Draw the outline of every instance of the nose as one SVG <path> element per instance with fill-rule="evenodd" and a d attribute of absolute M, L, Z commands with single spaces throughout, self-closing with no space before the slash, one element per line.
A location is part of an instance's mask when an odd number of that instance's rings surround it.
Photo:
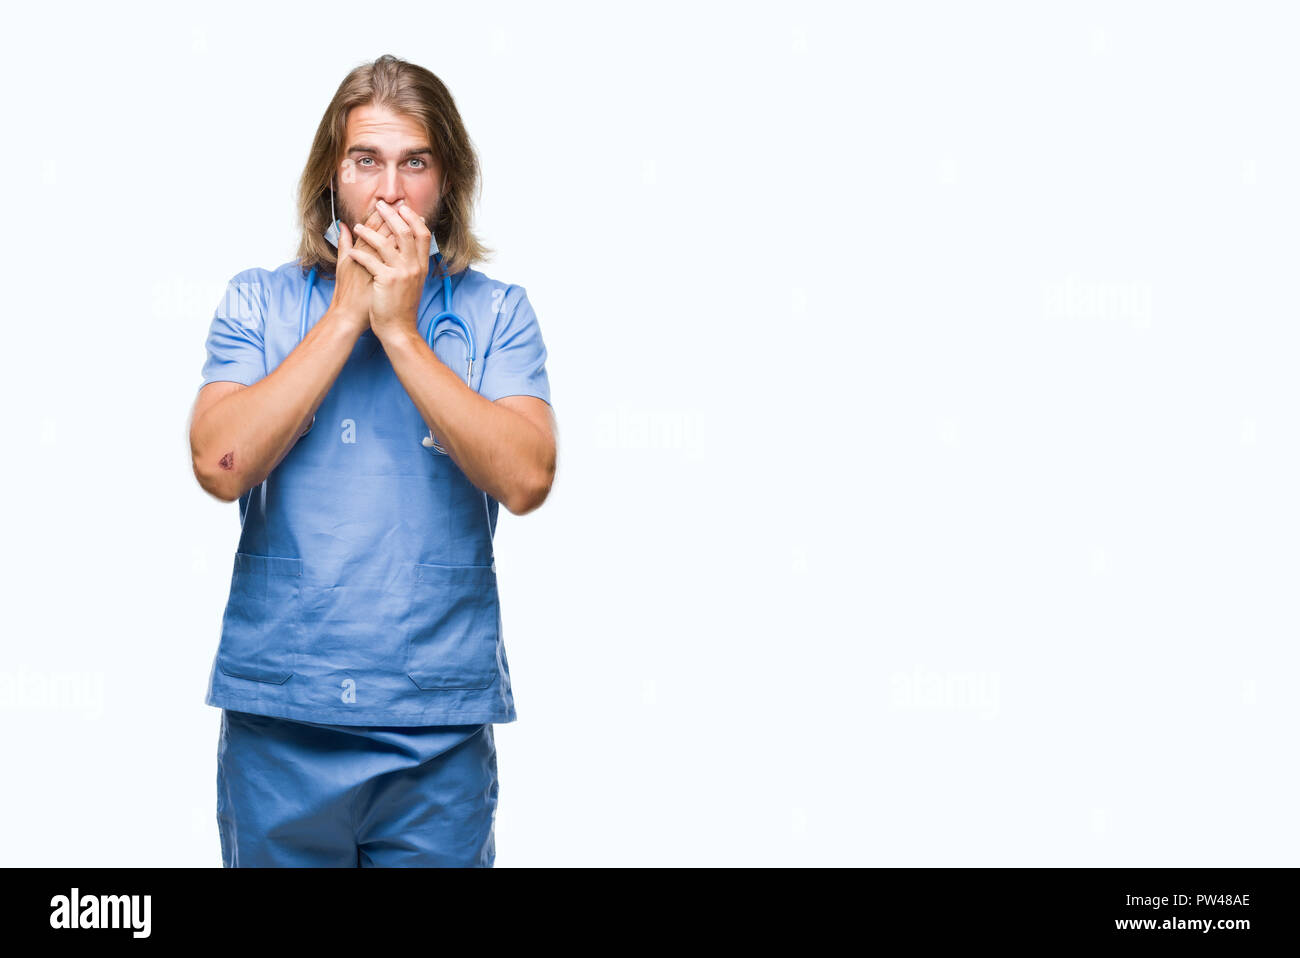
<path fill-rule="evenodd" d="M 399 201 L 404 198 L 400 187 L 400 180 L 398 172 L 395 166 L 390 165 L 383 174 L 380 188 L 376 196 L 390 205 L 396 206 Z"/>

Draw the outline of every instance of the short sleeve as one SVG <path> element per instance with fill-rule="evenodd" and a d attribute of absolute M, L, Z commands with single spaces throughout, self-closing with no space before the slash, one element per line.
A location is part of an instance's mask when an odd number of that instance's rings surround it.
<path fill-rule="evenodd" d="M 511 286 L 506 290 L 498 320 L 494 328 L 492 340 L 483 358 L 483 371 L 478 392 L 490 401 L 512 395 L 530 395 L 551 403 L 549 381 L 545 366 L 547 352 L 536 315 L 523 287 Z"/>
<path fill-rule="evenodd" d="M 265 377 L 264 324 L 265 308 L 268 297 L 263 270 L 242 271 L 230 280 L 212 318 L 206 341 L 207 356 L 202 369 L 202 387 L 213 381 L 228 381 L 251 385 Z"/>

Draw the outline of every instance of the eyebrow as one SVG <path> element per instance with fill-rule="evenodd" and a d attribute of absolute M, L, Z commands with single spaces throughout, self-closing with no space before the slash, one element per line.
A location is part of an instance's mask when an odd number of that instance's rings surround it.
<path fill-rule="evenodd" d="M 349 156 L 356 153 L 370 153 L 382 156 L 384 155 L 382 151 L 373 146 L 367 145 L 357 145 L 349 148 L 347 152 Z M 432 158 L 434 153 L 430 147 L 408 149 L 401 154 L 402 159 L 417 155 L 427 155 Z"/>

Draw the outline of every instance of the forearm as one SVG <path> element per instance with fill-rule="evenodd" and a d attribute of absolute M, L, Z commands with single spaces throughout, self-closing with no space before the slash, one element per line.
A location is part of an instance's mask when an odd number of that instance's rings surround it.
<path fill-rule="evenodd" d="M 511 512 L 519 515 L 534 498 L 538 489 L 549 486 L 551 446 L 544 435 L 524 417 L 481 396 L 437 357 L 424 339 L 412 331 L 380 337 L 395 372 L 426 423 L 452 459 L 474 485 L 502 503 Z"/>
<path fill-rule="evenodd" d="M 230 502 L 263 481 L 307 430 L 314 415 L 353 350 L 361 329 L 344 323 L 329 310 L 276 369 L 257 383 L 226 396 L 206 411 L 192 429 L 191 440 L 195 471 L 205 489 Z"/>

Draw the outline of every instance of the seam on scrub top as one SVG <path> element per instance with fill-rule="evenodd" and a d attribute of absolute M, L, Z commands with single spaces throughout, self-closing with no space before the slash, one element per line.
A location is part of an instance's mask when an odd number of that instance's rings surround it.
<path fill-rule="evenodd" d="M 360 712 L 344 708 L 317 708 L 308 713 L 313 717 L 300 719 L 309 722 L 319 720 L 322 716 L 335 717 L 346 717 L 359 720 L 350 724 L 403 725 L 406 719 L 416 719 L 416 727 L 434 724 L 478 724 L 488 722 L 506 721 L 501 715 L 508 714 L 509 710 L 497 709 L 482 709 L 434 710 L 438 720 L 430 722 L 426 710 L 391 713 L 381 710 Z M 255 711 L 259 707 L 266 707 L 267 703 L 262 698 L 223 695 L 217 707 L 225 707 L 271 717 L 298 720 L 301 714 L 295 710 L 291 714 Z M 226 705 L 225 702 L 238 702 L 238 705 Z M 487 718 L 473 718 L 480 715 L 487 715 Z"/>
<path fill-rule="evenodd" d="M 258 306 L 259 308 L 258 323 L 262 332 L 261 337 L 262 378 L 266 378 L 269 374 L 266 350 L 267 325 L 266 321 L 269 299 L 269 288 L 272 278 L 271 272 L 262 268 L 256 268 L 257 275 L 259 298 Z"/>
<path fill-rule="evenodd" d="M 483 371 L 486 372 L 486 360 L 492 349 L 492 345 L 495 341 L 497 329 L 501 320 L 503 309 L 498 309 L 494 318 L 494 322 L 489 335 L 487 344 L 480 359 L 483 364 Z M 503 307 L 511 289 L 515 288 L 515 284 L 508 284 L 501 301 Z M 483 375 L 481 372 L 479 385 L 481 391 Z M 510 314 L 512 318 L 519 305 L 517 302 L 515 309 Z"/>

